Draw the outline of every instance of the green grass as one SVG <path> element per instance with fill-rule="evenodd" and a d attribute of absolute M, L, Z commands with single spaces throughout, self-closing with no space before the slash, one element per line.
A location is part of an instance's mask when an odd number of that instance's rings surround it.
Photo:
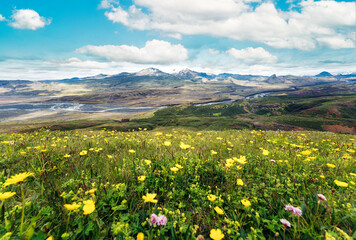
<path fill-rule="evenodd" d="M 142 232 L 146 239 L 196 239 L 199 234 L 208 239 L 212 229 L 220 229 L 227 239 L 323 239 L 326 233 L 343 240 L 342 233 L 355 237 L 356 212 L 354 195 L 356 178 L 355 155 L 355 136 L 317 132 L 233 131 L 193 131 L 181 128 L 171 130 L 122 132 L 105 130 L 97 131 L 82 130 L 74 131 L 58 131 L 42 130 L 29 133 L 0 135 L 0 180 L 1 192 L 17 192 L 13 197 L 1 200 L 0 215 L 0 238 L 6 234 L 11 235 L 11 239 L 45 239 L 50 236 L 59 239 L 136 239 L 137 234 Z M 3 185 L 9 177 L 25 171 L 35 174 L 19 183 L 7 186 Z M 152 213 L 166 216 L 168 221 L 165 226 L 150 226 L 148 220 Z M 92 200 L 95 205 L 95 210 L 87 215 L 83 214 L 83 201 Z M 184 125 L 184 121 L 199 128 L 200 120 L 193 117 L 178 120 L 177 126 Z M 301 209 L 304 213 L 298 217 L 284 209 L 287 203 Z M 145 202 L 142 197 L 149 193 L 155 193 L 156 203 Z M 80 205 L 78 209 L 70 211 L 63 206 L 74 202 Z M 279 219 L 287 219 L 293 226 L 285 229 Z M 335 184 L 335 180 L 347 183 L 349 187 L 341 187 Z M 318 201 L 317 193 L 325 195 L 327 201 Z M 252 206 L 244 206 L 240 200 L 248 199 Z M 218 206 L 224 211 L 221 215 L 213 209 Z M 215 195 L 217 200 L 209 201 L 208 195 Z M 145 176 L 144 181 L 137 180 L 139 176 Z M 21 225 L 22 210 L 24 210 L 24 219 Z M 242 180 L 243 186 L 237 184 L 238 179 Z M 22 196 L 21 187 L 25 190 Z"/>

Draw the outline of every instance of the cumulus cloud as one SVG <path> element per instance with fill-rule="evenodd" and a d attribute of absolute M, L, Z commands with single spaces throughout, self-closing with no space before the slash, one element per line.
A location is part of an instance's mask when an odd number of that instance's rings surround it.
<path fill-rule="evenodd" d="M 43 27 L 50 24 L 51 20 L 41 16 L 35 11 L 31 9 L 20 9 L 18 10 L 14 10 L 12 17 L 11 15 L 12 21 L 10 22 L 10 26 L 11 26 L 18 29 L 26 29 L 35 30 Z"/>
<path fill-rule="evenodd" d="M 248 47 L 249 48 L 239 50 L 234 48 L 230 49 L 226 52 L 238 60 L 244 62 L 248 64 L 269 64 L 276 63 L 278 59 L 276 56 L 274 56 L 264 49 L 264 48 L 260 47 L 256 48 Z"/>
<path fill-rule="evenodd" d="M 158 30 L 170 36 L 193 35 L 206 34 L 218 37 L 225 37 L 237 40 L 261 42 L 275 48 L 293 48 L 305 50 L 312 50 L 319 46 L 326 46 L 325 39 L 336 35 L 344 41 L 334 41 L 333 48 L 340 48 L 351 47 L 350 42 L 355 42 L 355 36 L 349 34 L 355 23 L 355 6 L 354 2 L 318 1 L 309 0 L 299 2 L 299 11 L 294 10 L 286 11 L 277 10 L 273 3 L 254 0 L 179 0 L 135 0 L 133 5 L 125 9 L 118 5 L 111 5 L 105 13 L 106 17 L 112 21 L 139 30 Z M 256 7 L 251 7 L 250 2 L 258 2 Z"/>
<path fill-rule="evenodd" d="M 3 21 L 5 21 L 7 19 L 0 14 L 0 22 Z"/>
<path fill-rule="evenodd" d="M 108 45 L 98 46 L 88 45 L 75 50 L 80 53 L 91 55 L 98 57 L 104 58 L 110 61 L 121 62 L 128 62 L 140 64 L 148 63 L 163 64 L 169 64 L 178 62 L 186 60 L 188 57 L 188 51 L 181 44 L 173 45 L 167 41 L 155 40 L 147 41 L 143 48 L 139 48 L 135 46 L 121 45 Z"/>

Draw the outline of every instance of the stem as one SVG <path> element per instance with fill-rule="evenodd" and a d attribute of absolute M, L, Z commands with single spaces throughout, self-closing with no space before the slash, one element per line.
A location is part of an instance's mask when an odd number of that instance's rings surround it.
<path fill-rule="evenodd" d="M 21 220 L 20 231 L 20 235 L 22 234 L 23 230 L 24 215 L 25 205 L 25 201 L 23 188 L 23 184 L 21 184 L 21 188 L 22 202 L 22 211 Z"/>
<path fill-rule="evenodd" d="M 70 211 L 67 219 L 67 221 L 66 232 L 68 232 L 68 228 L 70 219 Z"/>
<path fill-rule="evenodd" d="M 286 226 L 284 226 L 284 232 L 283 239 L 285 240 L 285 236 Z"/>

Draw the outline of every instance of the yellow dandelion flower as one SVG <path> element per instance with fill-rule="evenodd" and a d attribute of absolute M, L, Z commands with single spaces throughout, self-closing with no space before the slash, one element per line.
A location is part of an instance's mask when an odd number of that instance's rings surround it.
<path fill-rule="evenodd" d="M 209 194 L 207 197 L 209 201 L 213 202 L 214 201 L 217 199 L 217 196 L 212 194 Z"/>
<path fill-rule="evenodd" d="M 185 150 L 191 147 L 191 146 L 182 142 L 180 142 L 180 148 L 184 150 Z"/>
<path fill-rule="evenodd" d="M 334 183 L 339 186 L 342 187 L 348 187 L 348 184 L 345 182 L 343 182 L 338 180 L 334 180 Z"/>
<path fill-rule="evenodd" d="M 88 193 L 92 194 L 96 192 L 97 188 L 94 188 L 86 192 L 88 195 Z"/>
<path fill-rule="evenodd" d="M 0 199 L 2 200 L 7 199 L 15 195 L 17 193 L 15 192 L 3 192 L 5 193 L 0 193 Z"/>
<path fill-rule="evenodd" d="M 141 181 L 145 181 L 146 177 L 147 176 L 142 175 L 140 176 L 138 176 L 138 180 Z"/>
<path fill-rule="evenodd" d="M 220 207 L 216 206 L 214 209 L 219 215 L 223 215 L 224 213 L 222 209 Z"/>
<path fill-rule="evenodd" d="M 137 234 L 137 240 L 144 240 L 144 234 L 141 232 Z"/>
<path fill-rule="evenodd" d="M 151 161 L 149 160 L 144 160 L 147 165 L 150 165 L 151 163 Z"/>
<path fill-rule="evenodd" d="M 72 156 L 68 154 L 66 154 L 65 153 L 64 158 L 68 158 Z"/>
<path fill-rule="evenodd" d="M 244 184 L 242 179 L 237 179 L 237 185 L 241 186 L 245 185 Z"/>
<path fill-rule="evenodd" d="M 326 165 L 331 168 L 335 168 L 336 166 L 333 164 L 327 163 Z"/>
<path fill-rule="evenodd" d="M 168 147 L 169 146 L 171 146 L 171 141 L 166 141 L 165 140 L 164 145 Z"/>
<path fill-rule="evenodd" d="M 111 155 L 107 155 L 108 159 L 112 159 L 114 157 Z"/>
<path fill-rule="evenodd" d="M 262 149 L 263 152 L 261 153 L 266 156 L 269 155 L 269 151 L 265 149 Z"/>
<path fill-rule="evenodd" d="M 95 208 L 95 204 L 93 200 L 86 200 L 88 201 L 83 201 L 84 206 L 83 209 L 83 213 L 84 215 L 88 215 L 92 213 L 93 211 L 94 213 Z"/>
<path fill-rule="evenodd" d="M 220 229 L 211 229 L 210 234 L 210 238 L 212 238 L 214 240 L 220 240 L 224 238 L 224 235 Z"/>
<path fill-rule="evenodd" d="M 80 156 L 88 155 L 87 154 L 87 150 L 83 150 L 80 152 Z"/>
<path fill-rule="evenodd" d="M 180 169 L 183 169 L 183 166 L 179 165 L 181 164 L 176 164 L 175 166 Z"/>
<path fill-rule="evenodd" d="M 175 173 L 180 169 L 177 167 L 173 167 L 169 169 Z"/>
<path fill-rule="evenodd" d="M 153 198 L 155 198 L 157 194 L 153 193 L 154 194 L 147 193 L 146 196 L 142 196 L 142 197 L 145 202 L 149 202 L 156 203 L 159 201 Z"/>
<path fill-rule="evenodd" d="M 81 205 L 78 204 L 74 202 L 71 204 L 64 204 L 64 206 L 67 210 L 72 211 L 78 209 Z"/>
<path fill-rule="evenodd" d="M 217 152 L 213 150 L 209 151 L 211 152 L 211 155 L 216 155 L 217 153 Z"/>
<path fill-rule="evenodd" d="M 27 177 L 34 176 L 34 174 L 29 172 L 23 172 L 25 173 L 20 173 L 13 176 L 12 176 L 5 181 L 4 186 L 6 186 L 18 183 L 24 181 Z"/>
<path fill-rule="evenodd" d="M 299 153 L 302 153 L 300 154 L 307 156 L 311 154 L 311 151 L 309 150 L 305 150 Z"/>
<path fill-rule="evenodd" d="M 326 177 L 324 175 L 320 175 L 320 178 L 324 179 Z"/>
<path fill-rule="evenodd" d="M 247 207 L 251 206 L 251 202 L 250 201 L 246 199 L 242 199 L 241 202 L 245 207 Z"/>
<path fill-rule="evenodd" d="M 131 150 L 130 148 L 129 153 L 135 153 L 136 151 L 132 149 Z"/>

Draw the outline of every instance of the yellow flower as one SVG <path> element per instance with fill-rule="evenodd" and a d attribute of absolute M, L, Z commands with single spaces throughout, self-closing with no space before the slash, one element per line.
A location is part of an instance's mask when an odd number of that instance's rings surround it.
<path fill-rule="evenodd" d="M 112 159 L 114 157 L 111 155 L 107 155 L 108 159 Z"/>
<path fill-rule="evenodd" d="M 171 144 L 171 142 L 169 141 L 165 141 L 164 144 L 166 146 L 170 146 Z"/>
<path fill-rule="evenodd" d="M 144 240 L 144 235 L 141 231 L 139 234 L 138 232 L 137 239 L 138 240 Z"/>
<path fill-rule="evenodd" d="M 211 229 L 210 234 L 210 238 L 212 238 L 214 240 L 220 240 L 224 238 L 224 235 L 220 229 Z"/>
<path fill-rule="evenodd" d="M 320 175 L 320 178 L 324 179 L 326 177 L 324 175 Z"/>
<path fill-rule="evenodd" d="M 15 195 L 17 193 L 15 192 L 7 192 L 3 193 L 0 193 L 0 199 L 2 200 L 7 199 Z"/>
<path fill-rule="evenodd" d="M 217 206 L 213 209 L 220 215 L 224 214 L 223 210 L 219 207 Z"/>
<path fill-rule="evenodd" d="M 157 194 L 153 193 L 154 194 L 147 193 L 146 196 L 141 197 L 146 201 L 144 202 L 149 202 L 156 203 L 159 201 L 153 198 L 155 198 Z"/>
<path fill-rule="evenodd" d="M 262 154 L 266 156 L 269 155 L 269 151 L 264 149 L 261 150 L 263 151 Z"/>
<path fill-rule="evenodd" d="M 246 164 L 247 162 L 246 161 L 246 157 L 244 156 L 240 156 L 240 157 L 238 160 L 235 156 L 233 159 L 237 162 L 241 164 Z"/>
<path fill-rule="evenodd" d="M 241 186 L 245 185 L 244 184 L 242 179 L 237 179 L 237 185 Z"/>
<path fill-rule="evenodd" d="M 18 183 L 23 181 L 28 177 L 32 176 L 35 174 L 28 172 L 23 172 L 25 173 L 20 173 L 13 176 L 12 176 L 5 181 L 4 186 L 6 186 Z"/>
<path fill-rule="evenodd" d="M 88 155 L 87 154 L 87 150 L 83 150 L 80 152 L 80 156 Z"/>
<path fill-rule="evenodd" d="M 20 153 L 21 155 L 25 155 L 27 153 L 25 151 L 21 151 Z"/>
<path fill-rule="evenodd" d="M 92 213 L 93 211 L 94 213 L 95 208 L 95 204 L 93 200 L 86 200 L 88 201 L 83 201 L 84 206 L 83 209 L 83 213 L 84 215 L 88 215 Z"/>
<path fill-rule="evenodd" d="M 131 150 L 130 148 L 129 153 L 135 153 L 136 151 L 132 149 Z"/>
<path fill-rule="evenodd" d="M 169 169 L 175 173 L 180 169 L 176 167 L 173 167 Z"/>
<path fill-rule="evenodd" d="M 217 199 L 217 196 L 212 194 L 209 194 L 207 197 L 209 201 L 213 202 L 214 201 Z"/>
<path fill-rule="evenodd" d="M 356 177 L 356 174 L 354 173 L 350 173 L 351 176 Z"/>
<path fill-rule="evenodd" d="M 241 202 L 245 207 L 247 207 L 251 206 L 251 202 L 250 201 L 246 199 L 242 199 Z"/>
<path fill-rule="evenodd" d="M 175 166 L 180 169 L 183 169 L 183 166 L 179 165 L 181 164 L 176 164 Z"/>
<path fill-rule="evenodd" d="M 68 158 L 72 156 L 68 154 L 66 154 L 65 153 L 64 158 Z"/>
<path fill-rule="evenodd" d="M 94 188 L 90 190 L 85 193 L 91 193 L 92 194 L 96 192 L 97 188 Z"/>
<path fill-rule="evenodd" d="M 327 165 L 326 163 L 327 166 L 331 168 L 335 168 L 336 166 L 333 164 L 328 163 Z"/>
<path fill-rule="evenodd" d="M 355 185 L 355 182 L 351 181 L 349 182 L 353 185 Z"/>
<path fill-rule="evenodd" d="M 49 236 L 46 240 L 53 240 L 54 239 L 53 236 Z"/>
<path fill-rule="evenodd" d="M 306 155 L 306 156 L 311 154 L 311 151 L 309 150 L 305 150 L 299 153 L 303 154 L 301 155 Z"/>
<path fill-rule="evenodd" d="M 336 180 L 334 180 L 334 183 L 339 186 L 342 187 L 348 187 L 348 184 L 345 182 L 340 181 Z"/>
<path fill-rule="evenodd" d="M 184 150 L 185 150 L 191 147 L 191 146 L 182 142 L 180 142 L 180 148 Z"/>
<path fill-rule="evenodd" d="M 212 150 L 211 151 L 211 155 L 216 155 L 218 153 L 216 151 Z"/>
<path fill-rule="evenodd" d="M 150 165 L 151 163 L 151 161 L 149 160 L 144 160 L 147 165 Z"/>
<path fill-rule="evenodd" d="M 139 176 L 138 175 L 138 180 L 141 181 L 145 181 L 146 177 L 143 175 Z"/>
<path fill-rule="evenodd" d="M 67 210 L 72 211 L 78 209 L 81 205 L 78 204 L 74 202 L 71 204 L 64 204 L 64 206 Z"/>

